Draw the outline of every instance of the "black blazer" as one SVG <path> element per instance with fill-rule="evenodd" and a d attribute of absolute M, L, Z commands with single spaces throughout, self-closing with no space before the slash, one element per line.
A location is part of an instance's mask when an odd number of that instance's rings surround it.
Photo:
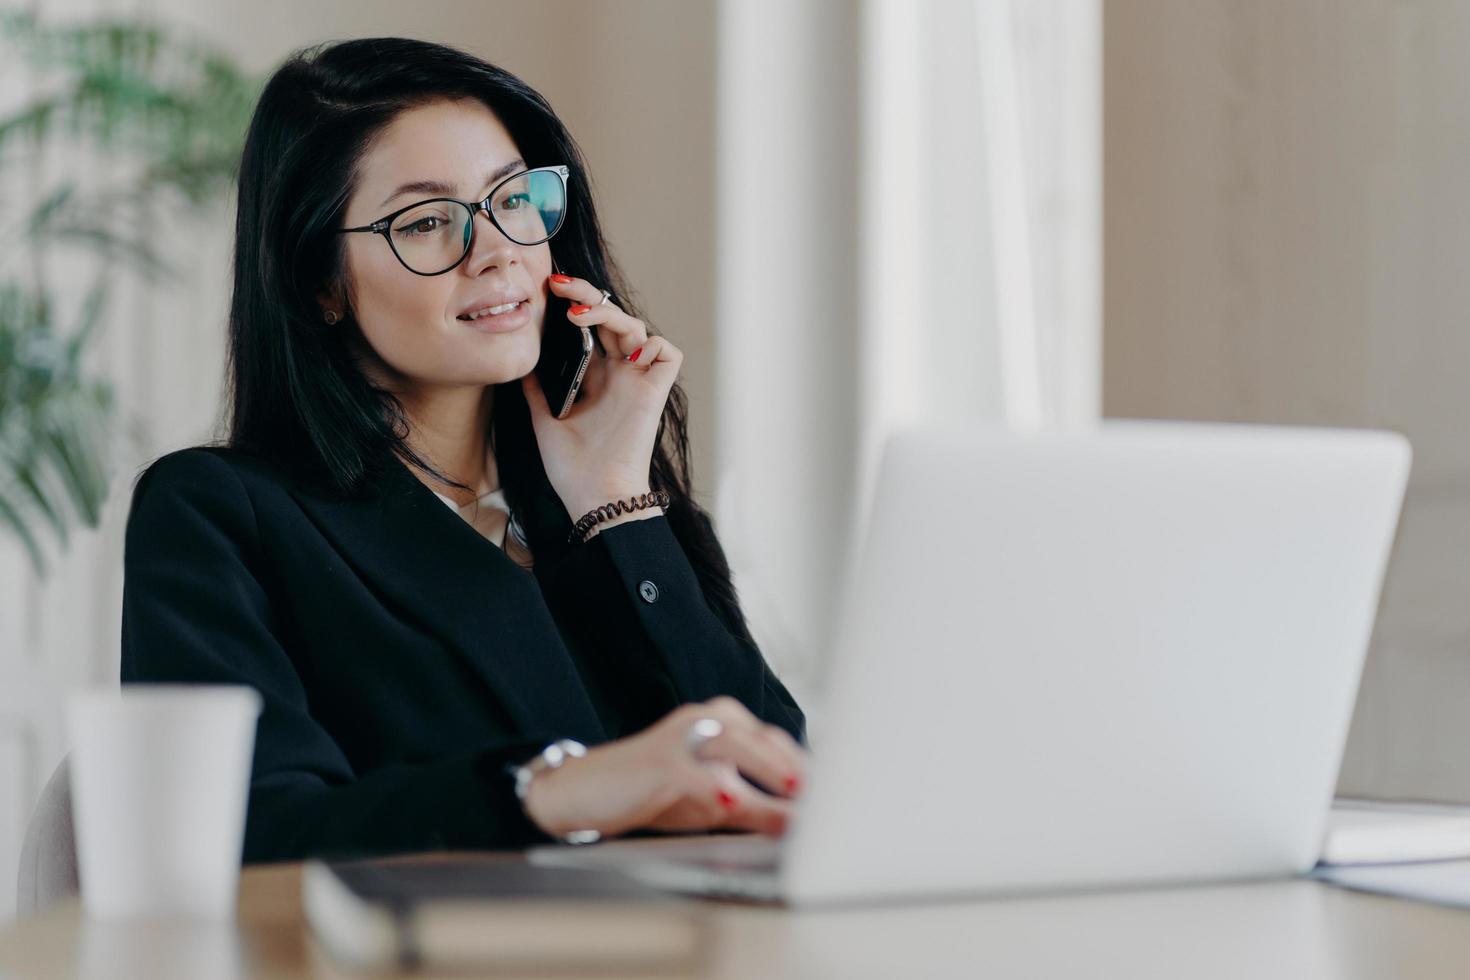
<path fill-rule="evenodd" d="M 727 694 L 804 741 L 804 715 L 755 647 L 734 635 L 712 609 L 664 515 L 617 525 L 527 572 L 448 507 L 398 461 L 365 499 L 351 500 L 307 488 L 264 460 L 229 448 L 195 447 L 164 455 L 136 483 L 126 528 L 121 667 L 122 682 L 247 683 L 264 697 L 252 768 L 244 851 L 245 862 L 456 848 L 514 847 L 548 839 L 520 810 L 508 769 L 556 738 L 570 737 L 591 745 L 635 731 L 678 704 Z"/>

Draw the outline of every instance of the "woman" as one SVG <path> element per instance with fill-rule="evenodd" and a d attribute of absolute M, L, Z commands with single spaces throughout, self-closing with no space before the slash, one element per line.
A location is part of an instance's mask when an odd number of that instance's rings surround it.
<path fill-rule="evenodd" d="M 253 116 L 241 161 L 230 330 L 230 428 L 227 443 L 179 450 L 152 462 L 135 486 L 126 535 L 121 680 L 248 684 L 262 693 L 246 830 L 245 861 L 461 847 L 487 848 L 612 834 L 733 828 L 780 834 L 804 777 L 803 714 L 750 639 L 712 523 L 691 496 L 679 350 L 639 320 L 602 239 L 578 148 L 543 98 L 511 74 L 452 48 L 404 39 L 361 39 L 298 52 L 268 82 Z M 535 376 L 543 332 L 594 327 L 601 345 L 570 414 L 556 418 Z M 548 315 L 558 298 L 573 302 L 565 317 Z M 586 514 L 592 529 L 579 541 L 574 521 Z"/>

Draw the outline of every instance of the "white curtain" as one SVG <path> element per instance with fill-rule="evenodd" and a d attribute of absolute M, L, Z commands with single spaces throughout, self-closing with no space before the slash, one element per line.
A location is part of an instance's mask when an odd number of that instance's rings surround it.
<path fill-rule="evenodd" d="M 717 356 L 719 421 L 717 515 L 751 626 L 772 664 L 797 694 L 817 695 L 842 577 L 863 526 L 883 438 L 896 425 L 934 419 L 1001 420 L 1019 428 L 1088 424 L 1098 417 L 1100 400 L 1100 0 L 863 0 L 854 4 L 792 4 L 771 0 L 724 0 L 719 21 Z"/>

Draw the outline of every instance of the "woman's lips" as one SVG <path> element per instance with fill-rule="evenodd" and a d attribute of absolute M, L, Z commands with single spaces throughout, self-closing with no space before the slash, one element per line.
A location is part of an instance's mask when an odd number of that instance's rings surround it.
<path fill-rule="evenodd" d="M 486 314 L 472 320 L 460 319 L 466 325 L 481 332 L 500 333 L 517 329 L 527 324 L 530 320 L 530 300 L 523 300 L 512 310 L 498 314 Z"/>

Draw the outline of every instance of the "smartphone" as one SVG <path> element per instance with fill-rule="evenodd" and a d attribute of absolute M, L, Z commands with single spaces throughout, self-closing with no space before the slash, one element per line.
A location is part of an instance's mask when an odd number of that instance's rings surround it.
<path fill-rule="evenodd" d="M 541 343 L 540 355 L 535 370 L 551 412 L 558 419 L 566 417 L 578 396 L 593 353 L 606 354 L 594 327 L 578 326 L 566 318 L 572 302 L 567 298 L 548 292 L 547 310 Z M 557 274 L 561 272 L 553 259 L 553 267 Z"/>

